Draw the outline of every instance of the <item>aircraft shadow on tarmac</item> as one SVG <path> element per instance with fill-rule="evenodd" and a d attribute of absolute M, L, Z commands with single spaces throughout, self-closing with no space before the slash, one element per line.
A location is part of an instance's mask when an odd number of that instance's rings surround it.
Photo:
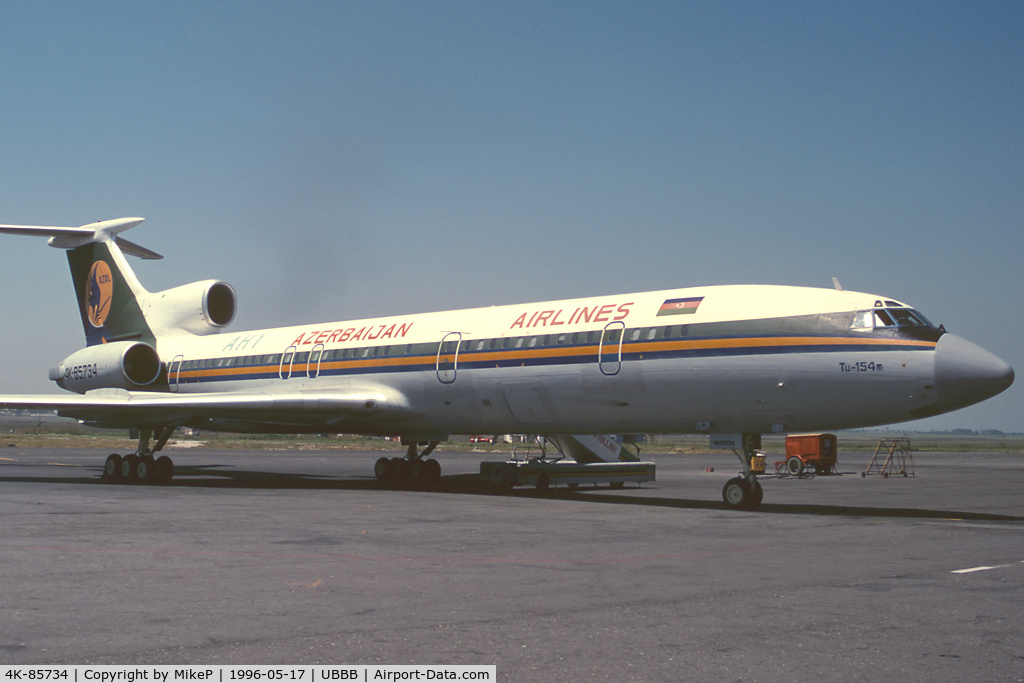
<path fill-rule="evenodd" d="M 566 500 L 580 502 L 669 508 L 721 510 L 728 509 L 723 501 L 631 495 L 629 489 L 612 490 L 607 487 L 573 490 L 559 488 L 542 491 L 534 489 L 501 489 L 481 482 L 477 474 L 447 475 L 429 486 L 410 482 L 384 483 L 372 477 L 340 477 L 298 473 L 227 469 L 222 465 L 175 466 L 175 479 L 163 488 L 189 487 L 194 488 L 342 490 L 377 491 L 410 491 L 470 495 L 479 495 Z M 764 503 L 755 512 L 763 514 L 797 514 L 980 521 L 1024 522 L 1021 516 L 937 509 L 807 504 L 776 504 Z M 101 481 L 101 468 L 90 466 L 61 466 L 60 476 L 0 476 L 0 482 L 80 484 L 121 486 L 125 484 Z M 81 474 L 82 470 L 93 473 L 87 476 Z"/>

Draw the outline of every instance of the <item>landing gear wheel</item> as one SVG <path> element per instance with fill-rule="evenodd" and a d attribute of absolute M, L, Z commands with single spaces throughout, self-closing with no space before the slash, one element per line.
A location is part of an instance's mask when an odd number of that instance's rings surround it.
<path fill-rule="evenodd" d="M 109 455 L 105 461 L 103 474 L 101 479 L 114 482 L 119 481 L 121 477 L 121 467 L 122 457 L 118 454 L 114 453 Z"/>
<path fill-rule="evenodd" d="M 164 455 L 156 458 L 154 466 L 154 483 L 163 485 L 170 483 L 174 475 L 174 467 L 172 459 L 168 456 Z"/>
<path fill-rule="evenodd" d="M 394 457 L 388 461 L 387 472 L 387 478 L 394 481 L 400 481 L 407 478 L 409 474 L 409 462 L 403 458 Z"/>
<path fill-rule="evenodd" d="M 802 476 L 804 469 L 804 463 L 799 457 L 793 456 L 786 460 L 786 467 L 789 474 L 795 476 Z"/>
<path fill-rule="evenodd" d="M 763 488 L 759 482 L 755 480 L 750 486 L 750 493 L 751 493 L 749 509 L 752 510 L 757 509 L 762 502 L 764 493 Z"/>
<path fill-rule="evenodd" d="M 422 481 L 429 483 L 435 483 L 440 479 L 442 470 L 439 462 L 435 459 L 432 458 L 421 462 L 421 467 L 420 476 Z"/>
<path fill-rule="evenodd" d="M 749 495 L 746 482 L 744 479 L 736 477 L 727 481 L 723 488 L 722 494 L 725 502 L 728 506 L 734 509 L 743 509 L 743 504 L 747 501 Z"/>
<path fill-rule="evenodd" d="M 754 510 L 759 506 L 763 498 L 763 489 L 757 480 L 752 482 L 740 477 L 728 480 L 723 488 L 723 499 L 730 508 L 741 510 Z"/>
<path fill-rule="evenodd" d="M 135 478 L 138 483 L 149 484 L 155 482 L 155 459 L 150 455 L 139 457 L 135 467 Z"/>
<path fill-rule="evenodd" d="M 422 481 L 422 461 L 419 459 L 414 459 L 407 461 L 408 476 L 414 481 L 418 483 Z"/>
<path fill-rule="evenodd" d="M 138 461 L 138 457 L 134 454 L 129 454 L 122 458 L 120 469 L 121 480 L 130 483 L 134 481 L 136 474 Z"/>
<path fill-rule="evenodd" d="M 618 481 L 614 481 L 609 483 L 609 485 L 611 489 L 620 489 L 624 488 L 624 483 L 626 482 Z"/>
<path fill-rule="evenodd" d="M 385 457 L 381 457 L 375 462 L 374 469 L 374 474 L 378 480 L 382 480 L 387 477 L 389 466 L 388 468 L 389 459 Z"/>

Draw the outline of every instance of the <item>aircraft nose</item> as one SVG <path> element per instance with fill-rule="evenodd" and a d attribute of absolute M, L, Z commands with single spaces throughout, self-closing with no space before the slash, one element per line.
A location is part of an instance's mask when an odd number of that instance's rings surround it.
<path fill-rule="evenodd" d="M 1014 382 L 1014 369 L 1006 362 L 979 346 L 953 334 L 946 333 L 941 336 L 936 347 L 935 377 L 937 394 L 943 410 L 952 410 L 976 403 L 1001 393 Z"/>

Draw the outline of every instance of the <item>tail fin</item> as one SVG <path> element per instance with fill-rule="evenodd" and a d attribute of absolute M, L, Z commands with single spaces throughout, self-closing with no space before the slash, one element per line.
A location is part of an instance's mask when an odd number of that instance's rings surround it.
<path fill-rule="evenodd" d="M 49 237 L 50 246 L 67 249 L 69 262 L 88 346 L 115 341 L 138 340 L 153 345 L 155 337 L 143 314 L 140 303 L 148 294 L 135 275 L 124 256 L 125 252 L 146 259 L 161 259 L 161 256 L 120 237 L 118 233 L 136 226 L 145 219 L 139 218 L 125 218 L 90 224 L 78 227 L 63 227 L 0 225 L 0 233 L 45 236 Z"/>
<path fill-rule="evenodd" d="M 88 346 L 117 341 L 141 341 L 151 345 L 155 344 L 155 337 L 145 319 L 139 302 L 148 294 L 140 283 L 114 240 L 104 240 L 83 245 L 70 250 L 67 254 Z"/>

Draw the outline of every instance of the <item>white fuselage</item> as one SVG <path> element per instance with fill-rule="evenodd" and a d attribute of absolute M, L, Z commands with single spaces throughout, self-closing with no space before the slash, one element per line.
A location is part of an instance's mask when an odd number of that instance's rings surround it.
<path fill-rule="evenodd" d="M 168 389 L 181 394 L 232 392 L 289 393 L 359 388 L 382 390 L 410 411 L 401 423 L 368 419 L 335 421 L 321 415 L 271 422 L 266 431 L 342 431 L 436 439 L 460 433 L 655 433 L 812 431 L 892 423 L 922 416 L 937 403 L 936 348 L 942 333 L 925 321 L 914 327 L 871 321 L 874 310 L 911 310 L 884 297 L 854 292 L 779 286 L 716 286 L 279 328 L 201 337 L 185 334 L 158 338 L 158 352 L 168 367 Z M 208 426 L 250 432 L 268 416 L 254 415 L 250 419 L 206 420 Z"/>

